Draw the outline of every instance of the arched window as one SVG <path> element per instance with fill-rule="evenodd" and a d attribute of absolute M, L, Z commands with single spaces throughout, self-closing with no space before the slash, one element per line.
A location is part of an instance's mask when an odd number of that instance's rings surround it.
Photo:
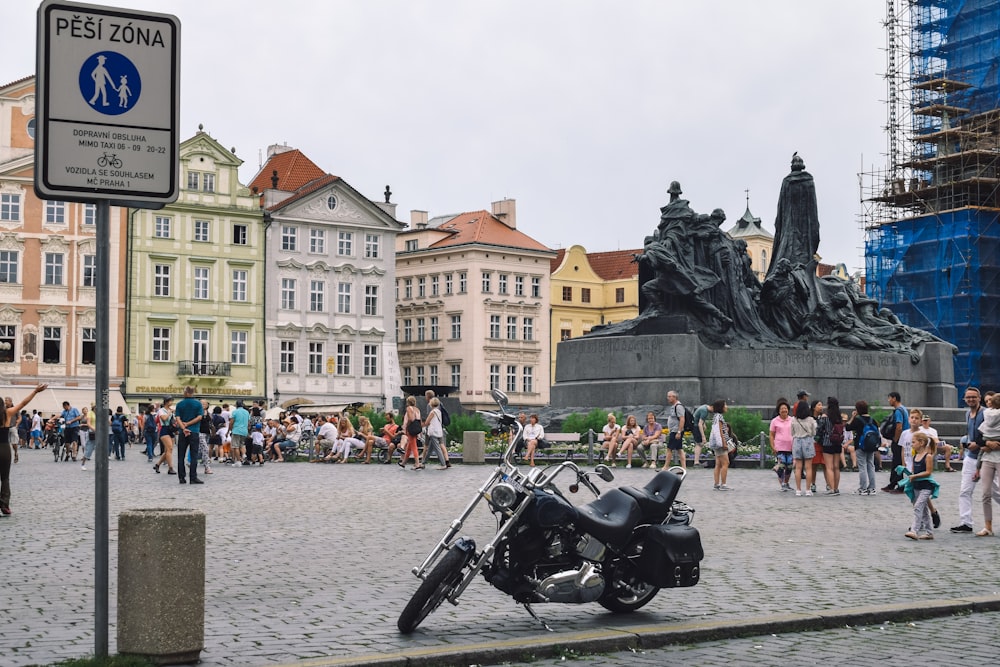
<path fill-rule="evenodd" d="M 761 273 L 766 273 L 768 268 L 767 263 L 767 250 L 762 248 L 761 255 L 761 270 L 760 268 Z"/>

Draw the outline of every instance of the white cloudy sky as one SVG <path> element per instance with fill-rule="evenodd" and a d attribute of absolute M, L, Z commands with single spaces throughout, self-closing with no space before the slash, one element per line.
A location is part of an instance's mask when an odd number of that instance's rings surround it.
<path fill-rule="evenodd" d="M 590 251 L 635 248 L 656 225 L 670 180 L 679 180 L 693 208 L 704 213 L 721 206 L 733 223 L 745 211 L 744 189 L 750 189 L 750 207 L 772 233 L 778 191 L 794 150 L 802 155 L 817 184 L 824 261 L 862 265 L 858 173 L 884 162 L 885 37 L 881 22 L 884 3 L 869 0 L 124 0 L 116 6 L 175 14 L 182 24 L 182 139 L 193 135 L 199 125 L 246 161 L 240 178 L 248 183 L 269 143 L 288 143 L 374 200 L 390 183 L 400 219 L 408 223 L 410 209 L 424 209 L 434 215 L 487 208 L 493 199 L 516 198 L 519 228 L 554 249 L 580 243 Z M 0 0 L 0 79 L 7 83 L 34 72 L 35 0 Z"/>

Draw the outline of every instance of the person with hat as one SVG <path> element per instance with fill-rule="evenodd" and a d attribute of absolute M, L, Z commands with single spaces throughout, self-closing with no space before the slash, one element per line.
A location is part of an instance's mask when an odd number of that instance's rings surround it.
<path fill-rule="evenodd" d="M 944 472 L 955 472 L 955 470 L 951 465 L 951 456 L 953 452 L 953 447 L 939 438 L 938 431 L 931 426 L 931 414 L 924 412 L 921 418 L 921 422 L 919 430 L 928 434 L 937 447 L 937 455 L 944 455 Z"/>
<path fill-rule="evenodd" d="M 798 391 L 797 396 L 797 401 L 802 401 L 809 402 L 809 398 L 810 396 L 809 392 L 804 389 Z"/>

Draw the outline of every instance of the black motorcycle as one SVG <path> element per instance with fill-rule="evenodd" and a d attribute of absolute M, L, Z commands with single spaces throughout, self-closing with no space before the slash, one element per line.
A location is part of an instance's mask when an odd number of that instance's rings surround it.
<path fill-rule="evenodd" d="M 615 613 L 632 612 L 647 604 L 663 588 L 692 586 L 698 583 L 703 552 L 698 531 L 691 526 L 694 510 L 676 498 L 686 472 L 679 467 L 657 473 L 643 488 L 621 487 L 602 494 L 590 478 L 593 474 L 608 482 L 614 479 L 612 471 L 602 463 L 592 472 L 584 472 L 572 461 L 521 470 L 513 460 L 521 445 L 522 428 L 515 416 L 507 411 L 507 396 L 499 390 L 491 391 L 501 412 L 481 412 L 498 421 L 499 430 L 512 435 L 498 467 L 420 566 L 411 570 L 422 581 L 396 623 L 401 633 L 410 633 L 445 600 L 454 604 L 479 572 L 494 587 L 509 595 L 538 620 L 530 605 L 543 602 L 580 604 L 594 601 Z M 471 537 L 457 537 L 469 515 L 482 500 L 497 518 L 498 532 L 480 551 Z M 597 499 L 578 508 L 568 501 L 554 482 L 563 473 L 573 474 L 567 490 L 575 494 L 583 484 Z"/>

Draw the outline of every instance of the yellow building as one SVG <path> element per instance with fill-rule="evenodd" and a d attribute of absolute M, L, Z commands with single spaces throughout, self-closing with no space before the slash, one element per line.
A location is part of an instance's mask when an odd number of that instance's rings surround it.
<path fill-rule="evenodd" d="M 638 316 L 638 265 L 631 260 L 641 249 L 588 253 L 581 245 L 574 245 L 567 249 L 561 249 L 553 261 L 550 279 L 551 295 L 551 377 L 555 378 L 557 345 L 560 341 L 583 335 L 598 325 L 624 321 Z"/>
<path fill-rule="evenodd" d="M 751 258 L 751 267 L 760 281 L 764 280 L 769 268 L 774 239 L 772 235 L 761 227 L 761 218 L 754 217 L 747 206 L 745 213 L 727 233 L 735 240 L 741 240 L 746 243 L 747 251 Z"/>

